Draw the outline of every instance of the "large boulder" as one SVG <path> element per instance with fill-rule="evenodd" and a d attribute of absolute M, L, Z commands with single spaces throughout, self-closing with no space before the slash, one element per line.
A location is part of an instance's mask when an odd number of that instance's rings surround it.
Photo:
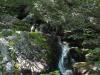
<path fill-rule="evenodd" d="M 49 35 L 44 34 L 42 33 L 34 32 L 18 31 L 14 32 L 16 31 L 6 30 L 7 29 L 3 30 L 0 34 L 2 35 L 0 37 L 1 41 L 0 39 L 1 43 L 0 41 L 1 44 L 2 42 L 6 45 L 1 46 L 3 45 L 0 44 L 0 50 L 3 49 L 2 51 L 9 52 L 7 53 L 6 53 L 10 58 L 9 62 L 16 64 L 14 66 L 19 70 L 31 70 L 33 72 L 40 72 L 44 71 L 44 72 L 48 70 L 48 71 L 51 70 L 55 70 L 53 69 L 57 68 L 58 59 L 59 53 L 59 49 L 60 49 L 57 41 L 57 37 Z M 5 56 L 5 53 L 4 55 Z"/>

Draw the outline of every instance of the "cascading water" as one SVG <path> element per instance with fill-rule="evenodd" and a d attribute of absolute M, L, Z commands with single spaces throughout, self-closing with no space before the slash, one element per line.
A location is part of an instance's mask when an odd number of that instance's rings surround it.
<path fill-rule="evenodd" d="M 69 60 L 70 58 L 68 56 L 69 49 L 70 49 L 67 42 L 62 42 L 64 43 L 59 42 L 60 46 L 61 46 L 62 52 L 61 57 L 59 61 L 58 66 L 62 75 L 73 75 L 72 69 L 71 69 L 67 66 L 72 66 L 69 64 Z M 65 58 L 66 58 L 66 59 L 65 60 Z M 66 63 L 66 64 L 65 65 L 65 63 Z"/>

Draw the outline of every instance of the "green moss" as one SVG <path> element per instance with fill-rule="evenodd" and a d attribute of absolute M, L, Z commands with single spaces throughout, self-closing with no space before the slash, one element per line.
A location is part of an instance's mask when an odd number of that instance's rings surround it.
<path fill-rule="evenodd" d="M 13 30 L 9 29 L 3 29 L 2 32 L 2 36 L 10 36 L 14 34 L 15 32 Z"/>
<path fill-rule="evenodd" d="M 92 73 L 89 74 L 91 75 L 100 75 L 100 73 L 94 72 Z"/>
<path fill-rule="evenodd" d="M 14 46 L 15 45 L 15 41 L 11 40 L 9 42 L 9 46 Z"/>
<path fill-rule="evenodd" d="M 30 38 L 32 43 L 40 47 L 41 48 L 41 52 L 40 56 L 48 62 L 52 61 L 51 60 L 50 58 L 51 54 L 51 50 L 49 44 L 47 42 L 47 38 L 49 37 L 47 37 L 41 33 L 34 32 L 30 32 L 29 34 L 29 38 Z"/>
<path fill-rule="evenodd" d="M 92 49 L 88 51 L 88 54 L 86 54 L 87 62 L 90 64 L 95 64 L 96 67 L 100 68 L 100 48 L 95 48 L 93 51 Z"/>
<path fill-rule="evenodd" d="M 0 32 L 0 37 L 6 36 L 10 36 L 14 34 L 15 34 L 15 32 L 11 30 L 12 31 L 7 31 L 6 29 Z"/>
<path fill-rule="evenodd" d="M 96 58 L 100 57 L 100 48 L 95 48 L 94 50 L 90 50 L 89 54 L 90 52 L 93 56 L 94 57 L 98 57 Z"/>
<path fill-rule="evenodd" d="M 44 74 L 39 74 L 42 75 L 60 75 L 60 72 L 58 70 L 56 71 Z"/>
<path fill-rule="evenodd" d="M 12 27 L 13 30 L 24 31 L 30 31 L 30 25 L 22 21 L 16 21 Z"/>
<path fill-rule="evenodd" d="M 99 68 L 100 68 L 100 60 L 96 62 L 95 61 L 95 66 Z"/>
<path fill-rule="evenodd" d="M 0 32 L 0 37 L 2 37 L 2 32 Z"/>
<path fill-rule="evenodd" d="M 31 32 L 30 31 L 29 36 L 31 39 L 31 41 L 32 39 L 34 43 L 39 45 L 43 47 L 44 48 L 48 48 L 46 41 L 46 37 L 41 34 L 42 33 Z"/>

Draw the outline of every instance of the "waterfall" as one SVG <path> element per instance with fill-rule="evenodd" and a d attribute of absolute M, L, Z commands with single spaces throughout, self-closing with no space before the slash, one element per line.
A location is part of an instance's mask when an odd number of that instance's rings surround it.
<path fill-rule="evenodd" d="M 61 47 L 62 51 L 61 56 L 59 60 L 58 66 L 60 71 L 62 75 L 73 75 L 72 69 L 71 69 L 67 66 L 72 66 L 69 64 L 69 60 L 70 58 L 68 56 L 69 49 L 70 49 L 67 42 L 60 43 L 62 42 L 60 41 L 59 43 Z M 66 58 L 66 59 L 65 60 L 65 58 Z M 66 63 L 66 64 L 65 65 L 65 63 Z"/>

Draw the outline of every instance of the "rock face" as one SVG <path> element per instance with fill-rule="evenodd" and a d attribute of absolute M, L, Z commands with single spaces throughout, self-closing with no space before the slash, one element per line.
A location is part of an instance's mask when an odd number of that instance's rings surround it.
<path fill-rule="evenodd" d="M 12 72 L 13 64 L 9 55 L 9 49 L 8 44 L 9 42 L 4 38 L 0 38 L 0 52 L 3 58 L 2 62 L 4 65 L 6 72 L 12 73 L 10 72 Z"/>
<path fill-rule="evenodd" d="M 80 52 L 76 51 L 78 50 L 74 48 L 71 48 L 69 52 L 69 54 L 73 60 L 74 59 L 77 63 L 78 62 L 86 61 L 85 56 L 85 55 Z"/>
<path fill-rule="evenodd" d="M 58 38 L 52 35 L 53 36 L 49 36 L 47 40 L 48 44 L 50 47 L 50 52 L 52 53 L 49 53 L 49 57 L 47 57 L 52 59 L 50 60 L 48 61 L 50 61 L 49 64 L 50 68 L 48 69 L 51 71 L 53 71 L 58 68 L 58 65 L 59 59 L 61 55 L 61 47 L 58 42 Z"/>
<path fill-rule="evenodd" d="M 3 58 L 4 63 L 6 63 L 5 67 L 7 68 L 7 64 L 9 66 L 11 66 L 11 71 L 15 69 L 14 68 L 13 66 L 14 66 L 20 70 L 30 70 L 34 73 L 35 72 L 45 72 L 47 70 L 53 70 L 54 66 L 56 69 L 57 67 L 59 52 L 59 48 L 58 48 L 59 46 L 57 45 L 57 41 L 55 37 L 45 35 L 45 34 L 33 32 L 17 31 L 16 32 L 9 30 L 11 29 L 7 30 L 3 30 L 1 33 L 0 40 L 0 52 L 2 53 L 3 57 L 4 58 L 8 57 L 7 58 L 7 59 L 5 62 Z M 3 35 L 6 34 L 8 35 Z M 12 66 L 11 64 L 12 62 Z M 11 34 L 8 34 L 9 33 Z"/>
<path fill-rule="evenodd" d="M 0 50 L 2 55 L 5 56 L 8 54 L 8 49 L 7 44 L 8 46 L 8 41 L 6 39 L 2 38 L 0 38 Z"/>
<path fill-rule="evenodd" d="M 97 66 L 92 64 L 90 65 L 86 62 L 78 62 L 73 64 L 74 70 L 75 73 L 73 74 L 78 75 L 93 75 L 91 74 L 95 75 L 99 75 L 100 73 L 100 68 L 96 67 Z"/>

